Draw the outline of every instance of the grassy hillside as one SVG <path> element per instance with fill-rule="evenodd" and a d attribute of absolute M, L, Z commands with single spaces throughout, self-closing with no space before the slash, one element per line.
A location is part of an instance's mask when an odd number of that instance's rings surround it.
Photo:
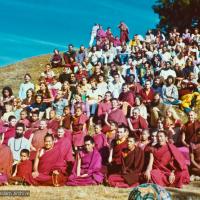
<path fill-rule="evenodd" d="M 50 54 L 46 55 L 43 55 L 26 59 L 22 61 L 15 63 L 17 64 L 12 64 L 2 68 L 0 68 L 0 75 L 1 73 L 0 80 L 0 91 L 2 91 L 2 88 L 5 86 L 10 86 L 13 90 L 14 94 L 17 96 L 19 88 L 20 83 L 24 82 L 23 81 L 23 78 L 25 73 L 30 73 L 32 76 L 33 82 L 36 83 L 38 78 L 39 78 L 40 74 L 44 69 L 45 65 L 49 62 L 50 58 Z M 55 73 L 57 73 L 62 69 L 54 69 Z"/>

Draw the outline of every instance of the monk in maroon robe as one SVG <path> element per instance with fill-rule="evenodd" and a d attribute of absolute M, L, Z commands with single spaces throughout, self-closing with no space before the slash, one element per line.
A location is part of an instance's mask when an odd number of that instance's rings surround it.
<path fill-rule="evenodd" d="M 195 180 L 197 175 L 199 178 L 200 176 L 200 127 L 198 130 L 197 128 L 196 135 L 195 133 L 196 137 L 197 138 L 193 139 L 193 141 L 194 142 L 190 143 L 190 155 L 191 165 L 189 166 L 190 174 L 192 175 L 191 178 Z"/>
<path fill-rule="evenodd" d="M 39 128 L 40 124 L 39 116 L 39 112 L 35 111 L 34 113 L 33 111 L 30 122 L 30 126 L 28 130 L 25 131 L 24 136 L 26 139 L 29 139 L 33 131 L 37 130 Z"/>
<path fill-rule="evenodd" d="M 123 126 L 119 126 L 117 132 L 117 138 L 113 140 L 111 144 L 110 153 L 108 161 L 111 164 L 108 167 L 108 174 L 111 174 L 120 173 L 121 169 L 122 161 L 121 156 L 123 149 L 126 149 L 127 147 L 127 142 L 128 132 L 127 128 Z"/>
<path fill-rule="evenodd" d="M 122 91 L 119 96 L 118 100 L 123 103 L 124 102 L 128 103 L 131 107 L 132 106 L 134 105 L 134 101 L 135 97 L 132 92 L 132 91 L 129 90 L 128 84 L 124 83 L 122 87 Z"/>
<path fill-rule="evenodd" d="M 189 146 L 191 142 L 195 142 L 196 134 L 197 131 L 200 127 L 200 123 L 196 118 L 196 113 L 194 111 L 190 111 L 188 114 L 189 121 L 183 126 L 181 130 L 182 144 L 187 147 L 189 147 Z"/>
<path fill-rule="evenodd" d="M 26 110 L 22 110 L 20 113 L 20 118 L 18 122 L 19 123 L 23 123 L 27 129 L 28 128 L 30 127 L 30 122 L 28 118 L 28 115 Z"/>
<path fill-rule="evenodd" d="M 105 97 L 103 101 L 101 101 L 98 105 L 97 115 L 100 119 L 104 119 L 106 113 L 112 108 L 111 101 L 110 102 L 111 98 L 111 91 L 110 93 L 109 91 L 105 93 Z"/>
<path fill-rule="evenodd" d="M 151 82 L 147 80 L 145 83 L 145 87 L 140 91 L 140 95 L 143 100 L 143 102 L 147 107 L 151 105 L 149 104 L 153 101 L 154 97 L 154 91 L 151 87 Z"/>
<path fill-rule="evenodd" d="M 130 129 L 135 136 L 135 137 L 137 141 L 140 140 L 141 134 L 143 129 L 148 129 L 148 122 L 139 114 L 140 112 L 138 108 L 134 108 L 132 111 L 131 115 L 133 115 L 129 118 L 128 119 L 128 124 Z"/>
<path fill-rule="evenodd" d="M 65 129 L 70 130 L 71 128 L 71 121 L 72 117 L 70 111 L 70 107 L 69 106 L 65 106 L 63 113 L 64 111 L 64 113 L 62 117 L 61 118 L 61 124 Z"/>
<path fill-rule="evenodd" d="M 122 105 L 122 109 L 125 115 L 130 114 L 131 107 L 134 105 L 135 101 L 135 99 L 134 101 L 135 97 L 132 91 L 130 91 L 127 83 L 124 83 L 122 86 L 122 92 L 120 94 L 118 99 L 121 105 Z"/>
<path fill-rule="evenodd" d="M 75 186 L 95 185 L 100 184 L 103 182 L 103 175 L 101 172 L 102 162 L 101 157 L 98 151 L 94 148 L 95 144 L 94 145 L 94 140 L 91 136 L 87 135 L 84 139 L 84 149 L 85 150 L 78 152 L 76 160 L 73 168 L 72 173 L 69 177 L 67 182 L 66 185 Z"/>
<path fill-rule="evenodd" d="M 98 150 L 102 158 L 102 164 L 105 165 L 107 163 L 108 159 L 109 151 L 107 139 L 105 134 L 101 132 L 101 124 L 96 124 L 95 127 L 95 135 L 93 135 L 93 137 L 95 144 L 96 149 Z"/>
<path fill-rule="evenodd" d="M 150 154 L 150 160 L 146 171 L 144 175 L 147 180 L 147 181 L 151 181 L 154 183 L 162 186 L 175 187 L 181 188 L 184 184 L 189 184 L 190 180 L 188 169 L 184 158 L 177 148 L 172 144 L 168 143 L 167 133 L 164 131 L 159 131 L 157 134 L 158 141 L 158 145 L 155 146 L 152 150 Z"/>
<path fill-rule="evenodd" d="M 106 112 L 105 119 L 105 123 L 108 127 L 107 130 L 108 132 L 110 124 L 109 122 L 112 121 L 120 125 L 127 125 L 127 120 L 125 116 L 123 111 L 119 108 L 119 103 L 117 99 L 112 99 L 112 108 L 107 114 Z M 106 130 L 105 126 L 104 128 L 103 128 L 105 132 Z"/>
<path fill-rule="evenodd" d="M 29 160 L 29 150 L 25 149 L 22 149 L 20 153 L 20 161 L 16 166 L 15 171 L 12 176 L 9 180 L 9 184 L 13 184 L 14 182 L 15 186 L 17 184 L 23 183 L 22 184 L 28 179 L 32 172 L 32 161 Z"/>
<path fill-rule="evenodd" d="M 142 149 L 136 146 L 134 136 L 130 135 L 127 142 L 128 144 L 128 148 L 122 150 L 122 154 L 121 157 L 122 161 L 121 172 L 118 174 L 113 174 L 109 176 L 108 181 L 109 185 L 115 187 L 120 187 L 125 188 L 130 187 L 134 187 L 138 185 L 139 185 L 139 181 L 144 162 L 144 153 Z"/>
<path fill-rule="evenodd" d="M 36 155 L 37 151 L 44 146 L 44 138 L 48 131 L 47 126 L 47 124 L 45 120 L 41 120 L 40 123 L 40 128 L 32 133 L 31 137 L 30 135 L 31 149 L 30 156 L 30 160 L 34 160 Z"/>
<path fill-rule="evenodd" d="M 86 123 L 88 119 L 88 117 L 84 114 L 82 113 L 82 109 L 81 107 L 77 107 L 75 110 L 75 114 L 72 119 L 72 125 L 71 123 L 73 133 L 72 134 L 72 142 L 74 146 L 75 147 L 82 146 L 84 143 L 84 136 L 86 135 L 87 131 L 86 127 Z"/>
<path fill-rule="evenodd" d="M 50 116 L 50 118 L 48 122 L 47 123 L 47 127 L 50 131 L 51 129 L 52 134 L 54 135 L 57 131 L 58 127 L 59 129 L 60 123 L 60 121 L 57 117 L 56 119 L 56 114 L 55 110 L 51 110 L 49 114 Z"/>
<path fill-rule="evenodd" d="M 31 176 L 26 180 L 29 184 L 34 185 L 51 185 L 58 186 L 63 185 L 66 180 L 65 174 L 66 172 L 66 152 L 69 150 L 66 148 L 62 148 L 66 146 L 64 145 L 54 145 L 54 139 L 52 135 L 51 134 L 47 134 L 44 139 L 44 148 L 38 150 L 34 164 L 33 172 Z"/>
<path fill-rule="evenodd" d="M 12 169 L 13 158 L 12 153 L 10 149 L 7 145 L 2 144 L 3 135 L 1 133 L 0 136 L 0 185 L 3 184 L 7 184 L 8 178 L 9 177 L 10 177 Z"/>
<path fill-rule="evenodd" d="M 63 157 L 65 157 L 67 162 L 73 162 L 74 160 L 72 153 L 72 142 L 71 133 L 70 131 L 66 131 L 63 127 L 60 127 L 57 132 L 57 135 L 55 145 L 57 145 L 63 148 L 67 148 L 66 155 Z"/>

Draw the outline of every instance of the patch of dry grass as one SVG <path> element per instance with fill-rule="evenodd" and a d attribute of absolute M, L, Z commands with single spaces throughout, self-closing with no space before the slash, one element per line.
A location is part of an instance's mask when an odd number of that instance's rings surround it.
<path fill-rule="evenodd" d="M 44 70 L 45 65 L 50 62 L 49 61 L 51 56 L 50 54 L 46 55 L 43 55 L 26 59 L 22 61 L 15 63 L 17 64 L 12 64 L 5 67 L 0 68 L 0 75 L 1 73 L 0 80 L 0 90 L 1 92 L 4 86 L 9 86 L 13 89 L 14 95 L 16 95 L 17 97 L 18 94 L 20 83 L 24 82 L 23 81 L 24 74 L 29 73 L 31 74 L 33 83 L 37 83 L 37 81 L 40 75 Z M 55 73 L 55 74 L 59 74 L 59 73 L 61 70 L 61 68 L 57 68 L 59 69 L 53 69 Z"/>
<path fill-rule="evenodd" d="M 1 187 L 1 191 L 4 190 L 29 190 L 30 192 L 30 197 L 23 197 L 23 198 L 23 200 L 33 200 L 37 199 L 41 200 L 45 199 L 52 200 L 91 200 L 89 199 L 96 200 L 127 200 L 131 189 L 112 188 L 101 185 L 97 186 L 93 186 L 73 187 L 68 186 L 62 187 L 51 187 L 43 186 L 39 187 L 29 186 L 5 186 Z M 199 182 L 195 184 L 193 183 L 187 186 L 186 186 L 182 189 L 171 188 L 167 188 L 167 190 L 171 192 L 173 199 L 174 200 L 189 200 L 187 199 L 195 200 L 199 200 L 200 198 L 200 193 L 199 188 L 200 184 Z M 22 198 L 22 197 L 1 197 L 0 199 L 5 200 L 11 200 L 9 199 L 17 200 L 21 200 Z"/>

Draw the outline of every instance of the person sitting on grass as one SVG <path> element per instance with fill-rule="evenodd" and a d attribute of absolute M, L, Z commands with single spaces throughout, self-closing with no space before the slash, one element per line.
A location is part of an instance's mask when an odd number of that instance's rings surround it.
<path fill-rule="evenodd" d="M 78 152 L 77 154 L 75 163 L 73 168 L 72 173 L 69 177 L 67 182 L 66 185 L 71 186 L 79 186 L 94 185 L 101 184 L 103 181 L 104 177 L 100 170 L 101 170 L 102 166 L 102 161 L 100 153 L 94 148 L 95 146 L 94 139 L 90 136 L 88 135 L 84 137 L 84 149 Z"/>
<path fill-rule="evenodd" d="M 66 164 L 67 159 L 66 158 L 66 151 L 68 151 L 68 149 L 63 145 L 54 145 L 54 138 L 51 134 L 47 134 L 44 138 L 44 147 L 38 150 L 36 156 L 34 163 L 32 175 L 26 180 L 30 185 L 32 185 L 39 186 L 37 185 L 53 186 L 51 185 L 58 186 L 63 185 L 66 180 L 65 174 L 67 165 Z"/>
<path fill-rule="evenodd" d="M 177 148 L 172 144 L 168 143 L 168 137 L 166 132 L 164 131 L 158 131 L 157 135 L 158 143 L 151 151 L 150 154 L 150 159 L 146 170 L 144 174 L 144 178 L 145 177 L 147 182 L 152 182 L 161 186 L 174 187 L 181 188 L 185 184 L 189 184 L 190 181 L 189 174 L 185 159 L 184 158 Z"/>
<path fill-rule="evenodd" d="M 144 153 L 142 149 L 136 145 L 136 141 L 133 135 L 129 135 L 127 141 L 128 144 L 126 148 L 122 150 L 121 159 L 122 159 L 121 172 L 119 173 L 110 175 L 108 179 L 108 182 L 110 186 L 117 187 L 127 188 L 139 185 L 139 180 L 141 172 L 143 167 L 144 161 Z"/>
<path fill-rule="evenodd" d="M 14 173 L 12 175 L 9 180 L 9 184 L 14 184 L 16 185 L 21 184 L 25 184 L 26 182 L 27 177 L 31 175 L 32 171 L 32 163 L 29 159 L 30 151 L 26 149 L 22 149 L 20 153 L 20 161 L 16 166 Z"/>

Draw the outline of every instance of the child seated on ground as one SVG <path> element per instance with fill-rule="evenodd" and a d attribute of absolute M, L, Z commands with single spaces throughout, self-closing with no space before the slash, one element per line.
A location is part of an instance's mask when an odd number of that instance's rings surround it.
<path fill-rule="evenodd" d="M 15 170 L 12 176 L 9 180 L 9 184 L 13 184 L 17 185 L 21 184 L 25 184 L 28 177 L 29 176 L 31 175 L 32 171 L 32 163 L 29 159 L 30 151 L 26 149 L 22 149 L 20 153 L 20 161 L 16 166 Z"/>

